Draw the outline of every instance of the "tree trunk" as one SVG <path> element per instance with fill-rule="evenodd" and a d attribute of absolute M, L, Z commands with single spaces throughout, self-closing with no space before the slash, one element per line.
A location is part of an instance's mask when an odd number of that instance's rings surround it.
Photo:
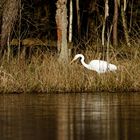
<path fill-rule="evenodd" d="M 105 3 L 105 15 L 103 23 L 102 32 L 102 46 L 106 45 L 105 44 L 105 30 L 106 20 L 109 15 L 109 11 L 108 0 L 106 0 Z"/>
<path fill-rule="evenodd" d="M 70 57 L 71 55 L 72 41 L 73 29 L 72 27 L 73 23 L 73 0 L 70 0 L 70 4 L 69 17 L 69 26 L 68 39 L 69 48 L 68 51 L 69 49 L 68 54 Z"/>
<path fill-rule="evenodd" d="M 115 46 L 115 48 L 118 44 L 118 38 L 117 33 L 117 29 L 118 25 L 117 27 L 118 23 L 118 0 L 114 0 L 114 11 L 113 24 L 113 46 Z"/>
<path fill-rule="evenodd" d="M 19 5 L 19 1 L 17 0 L 7 0 L 4 5 L 2 17 L 2 28 L 1 43 L 1 47 L 4 47 L 5 46 L 7 42 L 9 37 L 10 37 L 14 22 L 15 22 L 18 14 Z"/>
<path fill-rule="evenodd" d="M 69 19 L 69 42 L 72 42 L 72 30 L 73 16 L 73 5 L 72 0 L 70 0 L 70 6 Z"/>
<path fill-rule="evenodd" d="M 121 11 L 122 21 L 124 32 L 124 34 L 127 46 L 130 46 L 130 43 L 128 31 L 126 18 L 125 13 L 126 5 L 122 6 L 121 4 Z M 124 1 L 125 1 L 126 0 L 124 0 Z"/>
<path fill-rule="evenodd" d="M 78 32 L 78 36 L 81 36 L 81 32 L 80 21 L 80 13 L 79 4 L 79 0 L 76 0 L 76 8 L 77 20 L 77 24 Z"/>
<path fill-rule="evenodd" d="M 56 4 L 57 8 L 56 15 L 57 33 L 57 45 L 59 53 L 60 53 L 59 57 L 58 61 L 59 59 L 59 62 L 66 63 L 68 63 L 68 53 L 67 38 L 67 23 L 68 25 L 67 16 L 67 10 L 66 6 L 67 4 L 67 0 L 58 0 Z"/>

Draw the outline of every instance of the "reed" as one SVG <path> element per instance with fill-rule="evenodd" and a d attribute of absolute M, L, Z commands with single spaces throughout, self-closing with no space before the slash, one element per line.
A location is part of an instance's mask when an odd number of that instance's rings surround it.
<path fill-rule="evenodd" d="M 118 66 L 118 70 L 115 72 L 111 72 L 100 75 L 93 71 L 90 71 L 86 69 L 78 62 L 71 65 L 70 64 L 66 65 L 61 65 L 57 60 L 57 56 L 53 55 L 43 54 L 43 59 L 38 56 L 34 55 L 31 59 L 30 63 L 26 62 L 23 56 L 19 60 L 15 57 L 11 57 L 10 62 L 5 59 L 1 62 L 0 73 L 0 92 L 8 93 L 35 92 L 42 93 L 42 92 L 46 93 L 51 92 L 49 93 L 60 92 L 94 92 L 98 91 L 113 92 L 123 92 L 136 91 L 140 91 L 140 53 L 138 45 L 137 47 L 129 48 L 130 50 L 128 54 L 128 48 L 123 48 L 120 50 L 112 51 L 110 54 L 110 61 Z M 93 52 L 89 48 L 85 53 L 87 59 L 86 62 L 92 59 L 96 59 L 99 57 L 99 53 Z"/>

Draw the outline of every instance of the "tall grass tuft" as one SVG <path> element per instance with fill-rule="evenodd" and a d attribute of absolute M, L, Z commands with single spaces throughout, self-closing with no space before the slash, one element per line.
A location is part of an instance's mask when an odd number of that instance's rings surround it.
<path fill-rule="evenodd" d="M 134 48 L 128 53 L 128 47 L 125 51 L 125 46 L 121 51 L 119 50 L 115 52 L 110 53 L 110 61 L 118 66 L 118 70 L 115 72 L 109 72 L 104 74 L 100 74 L 100 75 L 93 71 L 86 70 L 79 62 L 77 62 L 71 65 L 69 64 L 63 66 L 59 64 L 57 60 L 57 56 L 53 55 L 43 54 L 43 59 L 40 57 L 34 55 L 29 63 L 22 56 L 19 60 L 15 57 L 11 57 L 10 62 L 5 59 L 1 62 L 0 73 L 0 92 L 18 92 L 16 93 L 25 92 L 64 92 L 94 92 L 99 91 L 116 92 L 120 91 L 123 92 L 136 91 L 140 91 L 140 52 L 138 47 Z M 85 53 L 87 59 L 86 61 L 93 59 L 97 59 L 99 55 L 96 52 L 92 53 L 91 51 L 87 50 Z"/>

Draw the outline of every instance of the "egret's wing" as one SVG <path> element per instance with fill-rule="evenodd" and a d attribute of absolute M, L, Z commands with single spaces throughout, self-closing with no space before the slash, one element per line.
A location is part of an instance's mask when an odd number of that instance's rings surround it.
<path fill-rule="evenodd" d="M 106 72 L 108 67 L 108 63 L 106 61 L 98 60 L 92 60 L 89 64 L 92 68 L 94 70 L 98 72 L 98 73 L 102 73 Z"/>

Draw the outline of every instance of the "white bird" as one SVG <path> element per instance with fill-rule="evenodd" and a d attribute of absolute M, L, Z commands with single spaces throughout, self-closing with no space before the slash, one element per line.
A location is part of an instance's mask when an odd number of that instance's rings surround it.
<path fill-rule="evenodd" d="M 80 60 L 83 66 L 90 70 L 93 70 L 100 74 L 101 73 L 103 73 L 111 71 L 116 71 L 117 70 L 117 66 L 113 64 L 108 63 L 107 61 L 99 60 L 93 60 L 88 63 L 90 64 L 86 64 L 84 61 L 85 58 L 84 57 L 82 54 L 76 54 L 74 58 L 70 63 L 71 64 L 72 63 L 79 58 L 80 58 Z"/>

